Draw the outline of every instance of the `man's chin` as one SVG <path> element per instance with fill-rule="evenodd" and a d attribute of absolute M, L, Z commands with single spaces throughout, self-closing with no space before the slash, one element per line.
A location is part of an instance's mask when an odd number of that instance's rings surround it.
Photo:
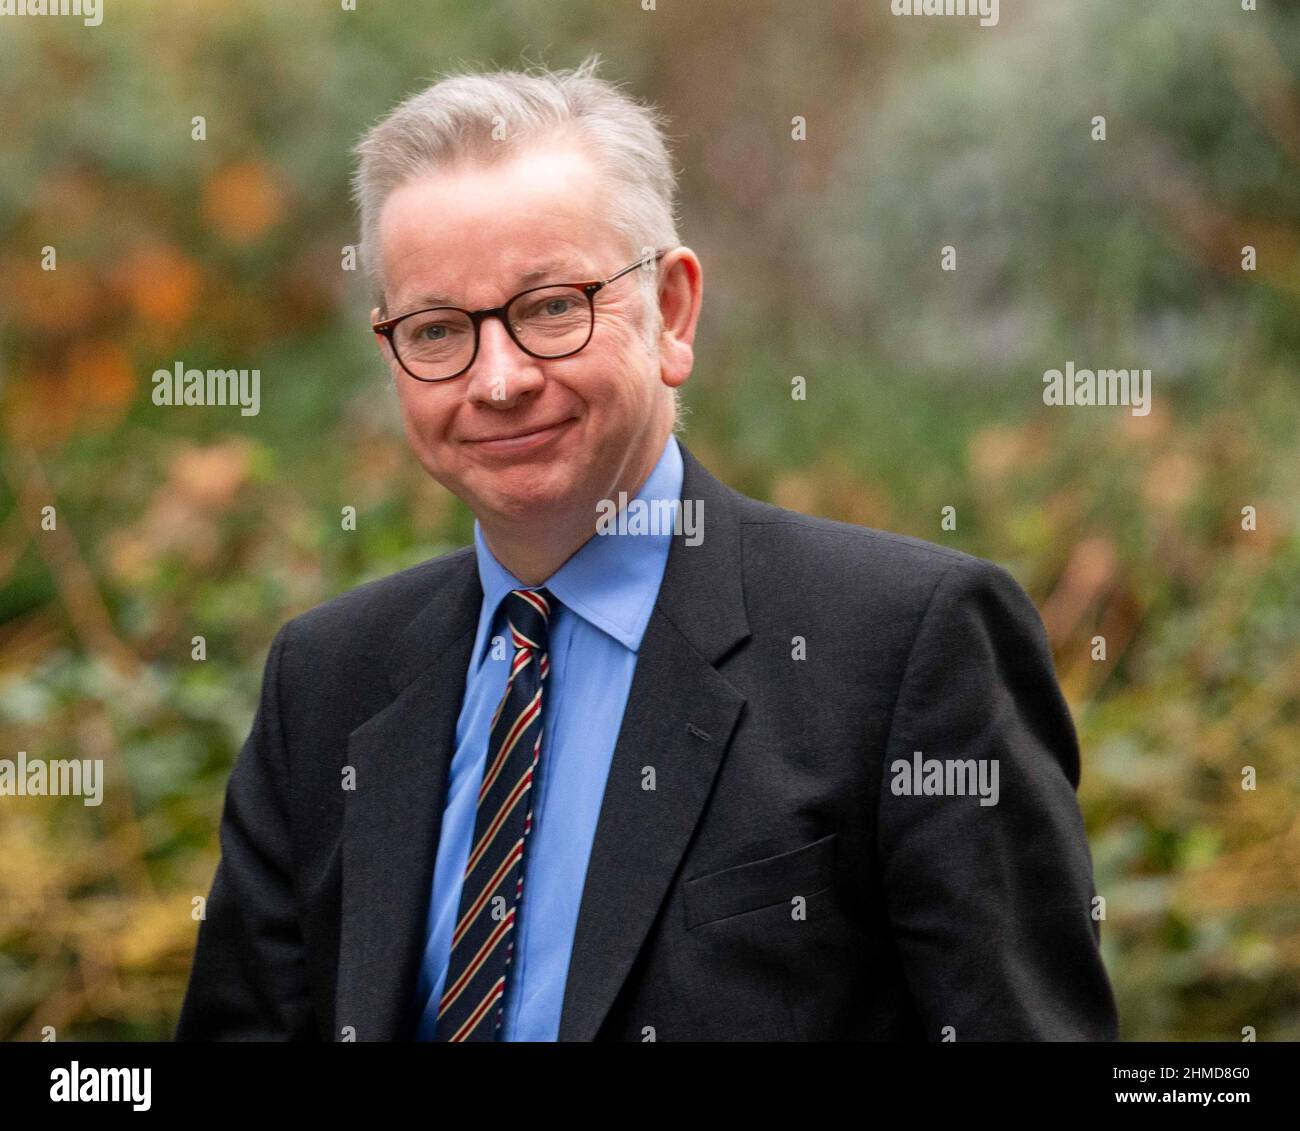
<path fill-rule="evenodd" d="M 475 494 L 482 506 L 498 520 L 524 524 L 537 520 L 572 505 L 574 485 L 569 476 L 555 474 L 555 468 L 520 469 L 491 477 L 491 482 L 476 484 Z M 478 514 L 478 508 L 471 503 L 471 508 Z"/>

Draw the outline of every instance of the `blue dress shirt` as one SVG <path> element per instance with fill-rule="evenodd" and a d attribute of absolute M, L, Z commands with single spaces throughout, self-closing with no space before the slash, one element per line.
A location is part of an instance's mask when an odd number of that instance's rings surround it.
<path fill-rule="evenodd" d="M 525 861 L 525 875 L 503 1019 L 503 1038 L 515 1041 L 552 1041 L 557 1039 L 569 963 L 588 864 L 609 769 L 643 637 L 666 567 L 672 532 L 595 534 L 544 583 L 559 603 L 549 623 L 549 671 L 543 703 L 543 733 Z M 476 520 L 475 547 L 483 600 L 460 713 L 436 860 L 418 988 L 418 1040 L 433 1040 L 476 815 L 475 801 L 482 779 L 492 715 L 503 696 L 512 655 L 499 606 L 510 589 L 528 588 L 501 565 L 487 548 Z M 670 435 L 658 462 L 635 499 L 680 501 L 683 462 L 675 437 Z"/>

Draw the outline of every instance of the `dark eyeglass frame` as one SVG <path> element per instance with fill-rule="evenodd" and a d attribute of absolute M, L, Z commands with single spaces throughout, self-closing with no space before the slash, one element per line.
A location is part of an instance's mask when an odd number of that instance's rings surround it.
<path fill-rule="evenodd" d="M 427 383 L 439 383 L 460 377 L 473 366 L 479 352 L 481 323 L 490 316 L 499 318 L 511 339 L 519 349 L 529 356 L 544 360 L 552 360 L 572 356 L 586 347 L 594 334 L 594 297 L 599 291 L 635 269 L 651 262 L 657 262 L 672 249 L 664 249 L 642 257 L 604 280 L 550 283 L 526 289 L 511 297 L 501 306 L 474 311 L 446 306 L 423 308 L 372 324 L 372 330 L 386 338 L 394 356 L 403 370 L 413 379 Z M 540 354 L 530 349 L 520 341 L 505 315 L 507 311 L 520 297 L 538 291 L 554 289 L 564 287 L 582 291 L 587 299 L 589 314 L 589 327 L 587 336 L 580 346 L 560 354 Z M 406 318 L 441 310 L 462 313 L 471 319 L 474 335 L 474 347 L 469 362 L 460 370 L 448 376 L 434 378 L 422 377 L 412 372 L 402 359 L 394 338 L 395 328 Z"/>

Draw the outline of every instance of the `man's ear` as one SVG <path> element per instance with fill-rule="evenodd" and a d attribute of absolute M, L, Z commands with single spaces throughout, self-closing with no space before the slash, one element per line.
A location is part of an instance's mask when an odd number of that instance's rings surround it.
<path fill-rule="evenodd" d="M 679 388 L 690 376 L 694 361 L 693 344 L 702 305 L 702 268 L 696 254 L 689 248 L 681 247 L 672 250 L 663 261 L 663 274 L 659 283 L 657 296 L 661 318 L 659 338 L 660 375 L 663 383 L 673 388 Z"/>

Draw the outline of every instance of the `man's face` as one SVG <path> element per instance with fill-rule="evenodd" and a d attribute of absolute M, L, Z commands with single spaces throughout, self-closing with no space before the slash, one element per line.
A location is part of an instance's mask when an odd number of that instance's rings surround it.
<path fill-rule="evenodd" d="M 416 381 L 396 364 L 382 337 L 379 342 L 396 380 L 408 442 L 427 472 L 463 500 L 483 522 L 527 526 L 560 512 L 590 509 L 594 526 L 597 501 L 614 496 L 653 466 L 672 427 L 672 403 L 655 354 L 647 350 L 644 337 L 645 300 L 635 270 L 596 294 L 594 332 L 585 349 L 568 358 L 531 358 L 515 345 L 497 318 L 483 320 L 478 355 L 468 372 L 445 382 Z M 431 306 L 450 305 L 470 310 L 499 306 L 518 292 L 532 286 L 606 278 L 634 259 L 606 225 L 596 169 L 584 154 L 567 148 L 533 152 L 494 167 L 458 167 L 412 181 L 391 193 L 380 215 L 379 229 L 388 317 Z"/>

